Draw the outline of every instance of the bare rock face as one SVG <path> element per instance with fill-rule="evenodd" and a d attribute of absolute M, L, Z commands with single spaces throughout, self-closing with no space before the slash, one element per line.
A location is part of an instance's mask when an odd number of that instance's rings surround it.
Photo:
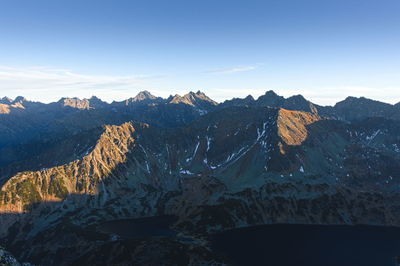
<path fill-rule="evenodd" d="M 0 104 L 0 114 L 9 114 L 10 112 L 10 106 L 6 104 Z"/>
<path fill-rule="evenodd" d="M 310 113 L 303 112 L 297 111 L 292 111 L 281 109 L 279 111 L 277 123 L 278 125 L 278 133 L 281 138 L 285 144 L 290 145 L 301 145 L 303 141 L 305 141 L 308 135 L 307 128 L 305 127 L 322 119 L 317 115 Z"/>
<path fill-rule="evenodd" d="M 83 99 L 83 100 L 76 98 L 63 98 L 58 102 L 60 103 L 62 107 L 69 107 L 79 109 L 89 109 L 90 107 L 90 103 L 88 99 Z"/>
<path fill-rule="evenodd" d="M 9 114 L 13 111 L 20 111 L 25 108 L 21 102 L 12 102 L 8 104 L 6 104 L 0 103 L 0 114 Z M 5 102 L 7 102 L 6 100 Z"/>
<path fill-rule="evenodd" d="M 74 161 L 66 165 L 59 166 L 35 172 L 22 172 L 11 178 L 4 184 L 1 190 L 0 201 L 0 212 L 24 212 L 32 204 L 45 201 L 60 201 L 66 198 L 70 194 L 87 194 L 92 195 L 98 192 L 97 185 L 107 179 L 117 165 L 124 162 L 130 145 L 134 142 L 133 133 L 136 131 L 131 123 L 125 123 L 119 126 L 105 126 L 104 131 L 93 150 L 82 158 Z"/>

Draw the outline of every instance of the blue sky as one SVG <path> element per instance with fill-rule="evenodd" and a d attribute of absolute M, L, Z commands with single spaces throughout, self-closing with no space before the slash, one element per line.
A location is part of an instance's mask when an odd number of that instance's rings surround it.
<path fill-rule="evenodd" d="M 400 0 L 274 0 L 255 1 L 251 0 L 235 1 L 231 0 L 171 1 L 73 0 L 1 0 L 0 5 L 0 96 L 14 97 L 21 94 L 32 100 L 54 101 L 64 96 L 88 97 L 96 95 L 108 101 L 124 99 L 135 95 L 138 91 L 146 89 L 159 96 L 201 90 L 218 101 L 234 97 L 242 97 L 250 94 L 258 96 L 271 89 L 284 96 L 300 94 L 317 103 L 332 104 L 348 96 L 364 96 L 392 103 L 400 101 Z"/>

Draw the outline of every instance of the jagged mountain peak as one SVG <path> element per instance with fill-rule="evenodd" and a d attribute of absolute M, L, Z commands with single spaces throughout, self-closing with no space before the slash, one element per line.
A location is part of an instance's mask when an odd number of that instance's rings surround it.
<path fill-rule="evenodd" d="M 310 101 L 300 94 L 296 95 L 294 95 L 289 97 L 285 99 L 285 106 L 287 109 L 290 105 L 290 108 L 296 108 L 297 105 L 297 108 L 302 108 L 306 106 L 308 107 L 311 103 Z M 309 109 L 305 109 L 306 110 L 300 109 L 298 110 L 309 111 Z"/>
<path fill-rule="evenodd" d="M 249 101 L 254 101 L 255 100 L 253 96 L 251 95 L 249 95 L 245 97 L 244 100 Z"/>
<path fill-rule="evenodd" d="M 274 92 L 276 91 L 270 90 L 269 90 L 265 92 L 264 96 L 271 96 L 269 97 L 274 96 L 272 97 L 276 96 L 280 96 L 276 93 Z"/>
<path fill-rule="evenodd" d="M 90 108 L 102 108 L 107 106 L 108 104 L 108 103 L 103 101 L 99 98 L 95 96 L 92 96 L 89 100 Z"/>
<path fill-rule="evenodd" d="M 197 99 L 208 102 L 213 105 L 218 105 L 218 103 L 213 100 L 204 93 L 199 90 L 194 94 L 194 95 L 196 99 Z"/>
<path fill-rule="evenodd" d="M 233 98 L 230 100 L 225 100 L 221 105 L 220 103 L 220 107 L 225 108 L 225 107 L 236 106 L 248 106 L 254 104 L 255 100 L 252 95 L 248 95 L 247 97 L 243 98 Z"/>
<path fill-rule="evenodd" d="M 191 96 L 195 98 L 199 98 L 206 99 L 210 101 L 212 101 L 211 98 L 210 98 L 203 92 L 199 90 L 196 92 L 191 91 L 185 95 L 184 94 L 184 98 L 186 96 Z"/>
<path fill-rule="evenodd" d="M 144 90 L 144 91 L 140 91 L 136 96 L 131 99 L 134 101 L 138 101 L 149 100 L 153 100 L 158 98 L 149 92 L 150 91 Z"/>
<path fill-rule="evenodd" d="M 90 101 L 102 101 L 103 102 L 101 99 L 94 95 L 90 97 L 89 100 Z"/>
<path fill-rule="evenodd" d="M 2 97 L 4 98 L 0 99 L 0 114 L 10 114 L 13 110 L 17 110 L 21 111 L 21 110 L 25 109 L 25 108 L 24 104 L 28 101 L 24 98 L 25 97 L 19 96 L 13 100 L 7 97 Z"/>
<path fill-rule="evenodd" d="M 82 99 L 75 97 L 72 98 L 64 97 L 57 102 L 63 107 L 67 107 L 79 109 L 83 110 L 88 109 L 90 109 L 90 103 L 88 99 Z"/>
<path fill-rule="evenodd" d="M 296 110 L 314 113 L 318 113 L 318 109 L 317 106 L 310 102 L 309 100 L 305 99 L 302 95 L 298 94 L 290 97 L 286 99 L 282 107 L 283 107 L 290 110 Z"/>
<path fill-rule="evenodd" d="M 13 102 L 14 103 L 21 103 L 21 104 L 28 101 L 25 97 L 21 96 L 17 96 Z"/>
<path fill-rule="evenodd" d="M 256 100 L 256 104 L 259 106 L 268 106 L 275 107 L 282 106 L 283 102 L 284 102 L 285 98 L 276 94 L 274 91 L 270 90 L 263 95 L 262 95 Z"/>
<path fill-rule="evenodd" d="M 172 104 L 178 104 L 182 103 L 184 104 L 193 105 L 191 98 L 193 98 L 194 97 L 189 94 L 188 93 L 186 98 L 185 96 L 187 95 L 182 96 L 178 94 L 175 94 L 173 97 L 172 95 L 168 98 L 168 102 Z"/>
<path fill-rule="evenodd" d="M 14 101 L 12 99 L 6 96 L 0 99 L 0 104 L 10 104 Z"/>
<path fill-rule="evenodd" d="M 213 107 L 218 105 L 219 104 L 204 94 L 203 92 L 199 91 L 195 92 L 191 91 L 190 92 L 182 96 L 181 96 L 177 94 L 174 96 L 171 95 L 167 100 L 169 104 L 184 104 L 196 107 L 202 109 L 207 110 Z"/>
<path fill-rule="evenodd" d="M 306 101 L 308 102 L 308 100 L 306 100 L 304 96 L 300 94 L 296 94 L 298 95 L 294 95 L 287 98 L 288 99 L 292 99 L 302 101 Z"/>
<path fill-rule="evenodd" d="M 136 96 L 128 99 L 124 101 L 123 102 L 125 106 L 134 106 L 150 104 L 156 103 L 160 103 L 164 101 L 161 97 L 159 97 L 155 96 L 148 91 L 146 90 L 142 91 L 140 91 Z"/>

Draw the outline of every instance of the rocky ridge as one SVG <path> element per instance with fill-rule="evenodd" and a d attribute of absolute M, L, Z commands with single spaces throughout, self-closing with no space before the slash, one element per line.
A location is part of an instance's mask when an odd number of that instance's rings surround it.
<path fill-rule="evenodd" d="M 104 127 L 94 146 L 85 144 L 77 137 L 70 146 L 82 145 L 85 149 L 69 162 L 39 170 L 19 172 L 6 180 L 1 189 L 0 200 L 2 237 L 19 258 L 47 265 L 69 263 L 84 259 L 85 255 L 112 246 L 123 252 L 127 244 L 122 241 L 112 241 L 103 235 L 93 236 L 93 229 L 101 222 L 113 219 L 146 217 L 166 214 L 176 216 L 175 230 L 191 237 L 236 227 L 259 224 L 278 223 L 400 225 L 399 201 L 400 173 L 396 165 L 400 165 L 400 129 L 393 117 L 381 117 L 381 113 L 372 112 L 376 117 L 355 120 L 324 116 L 318 106 L 304 105 L 308 111 L 288 110 L 283 108 L 242 105 L 238 100 L 231 106 L 213 108 L 206 114 L 201 114 L 194 108 L 178 103 L 162 106 L 166 108 L 184 108 L 175 114 L 198 113 L 178 126 L 168 127 L 155 123 L 125 122 L 133 115 L 117 116 L 122 123 Z M 155 246 L 188 246 L 179 242 L 166 240 L 166 242 L 151 242 Z M 72 254 L 76 254 L 63 263 L 56 259 L 61 254 Z M 90 132 L 103 121 L 92 119 L 94 125 L 85 127 L 84 131 Z M 147 116 L 156 108 L 153 104 L 142 109 Z M 78 110 L 79 117 L 97 110 Z M 135 242 L 136 252 L 147 244 Z M 201 250 L 207 247 L 202 244 L 192 244 Z M 303 101 L 302 97 L 295 97 L 291 102 Z M 122 112 L 119 106 L 113 114 Z M 212 256 L 202 261 L 215 260 Z M 73 112 L 73 124 L 77 125 Z"/>

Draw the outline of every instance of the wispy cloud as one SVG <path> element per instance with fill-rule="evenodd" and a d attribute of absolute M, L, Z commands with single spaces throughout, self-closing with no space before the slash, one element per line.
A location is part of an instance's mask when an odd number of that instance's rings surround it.
<path fill-rule="evenodd" d="M 37 98 L 37 96 L 50 100 L 54 100 L 61 95 L 66 96 L 78 95 L 82 97 L 87 97 L 94 94 L 107 98 L 117 90 L 120 96 L 122 91 L 128 91 L 132 89 L 143 88 L 146 84 L 146 76 L 131 75 L 125 76 L 101 75 L 88 75 L 76 73 L 70 70 L 44 67 L 16 67 L 0 66 L 0 91 L 6 93 L 11 93 L 13 96 L 21 94 L 27 97 Z"/>
<path fill-rule="evenodd" d="M 240 66 L 229 68 L 223 69 L 219 69 L 208 71 L 206 71 L 206 73 L 211 74 L 230 74 L 235 73 L 249 71 L 254 70 L 260 65 L 250 65 L 246 66 Z"/>
<path fill-rule="evenodd" d="M 245 97 L 250 94 L 256 98 L 261 95 L 267 90 L 272 89 L 280 95 L 287 97 L 300 94 L 315 103 L 323 105 L 332 105 L 348 96 L 365 97 L 394 104 L 400 101 L 400 86 L 386 87 L 374 87 L 347 85 L 337 86 L 312 87 L 295 89 L 286 87 L 263 87 L 269 84 L 255 84 L 244 87 L 239 84 L 224 83 L 221 87 L 213 87 L 211 83 L 198 89 L 195 78 L 190 80 L 183 87 L 178 78 L 169 83 L 161 76 L 129 75 L 125 76 L 117 75 L 87 75 L 64 69 L 44 67 L 16 67 L 0 66 L 0 97 L 6 96 L 13 97 L 20 95 L 24 96 L 31 100 L 35 100 L 47 102 L 55 101 L 62 97 L 76 97 L 87 98 L 95 95 L 107 101 L 126 99 L 145 89 L 156 95 L 164 97 L 174 93 L 184 94 L 188 92 L 188 86 L 194 86 L 192 90 L 200 89 L 214 99 L 221 102 L 232 97 Z M 255 70 L 260 64 L 210 71 L 204 73 L 219 74 L 227 74 Z"/>

